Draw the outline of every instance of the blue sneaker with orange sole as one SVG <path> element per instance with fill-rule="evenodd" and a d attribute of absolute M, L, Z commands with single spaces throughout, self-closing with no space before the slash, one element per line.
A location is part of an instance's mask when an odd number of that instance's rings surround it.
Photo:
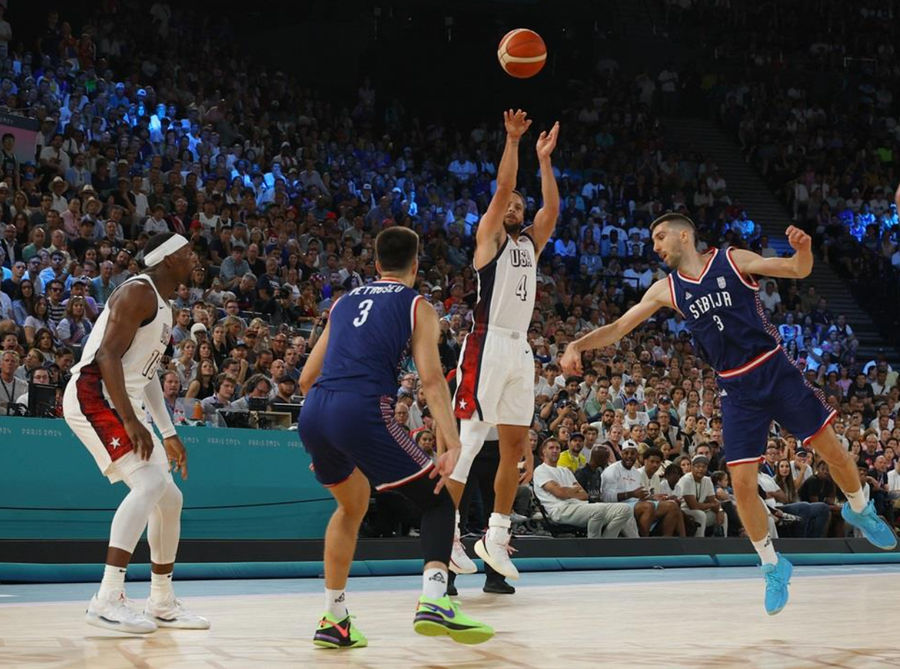
<path fill-rule="evenodd" d="M 765 601 L 765 608 L 768 615 L 776 615 L 784 608 L 788 601 L 789 595 L 788 588 L 793 568 L 791 563 L 780 554 L 776 554 L 778 558 L 777 564 L 761 564 L 761 570 L 766 580 Z"/>
<path fill-rule="evenodd" d="M 841 514 L 844 520 L 855 527 L 860 529 L 866 539 L 875 546 L 884 550 L 893 550 L 897 545 L 897 537 L 889 525 L 877 515 L 873 502 L 869 501 L 863 512 L 854 512 L 848 501 L 842 506 Z"/>

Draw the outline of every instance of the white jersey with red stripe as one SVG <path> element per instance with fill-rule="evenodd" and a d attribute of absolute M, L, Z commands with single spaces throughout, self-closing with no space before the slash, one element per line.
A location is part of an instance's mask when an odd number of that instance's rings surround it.
<path fill-rule="evenodd" d="M 508 234 L 493 260 L 477 271 L 478 283 L 478 295 L 474 313 L 474 325 L 476 329 L 494 326 L 524 333 L 528 330 L 533 314 L 536 285 L 536 261 L 535 244 L 529 235 L 521 233 L 514 237 Z"/>
<path fill-rule="evenodd" d="M 157 368 L 170 342 L 173 319 L 171 306 L 160 294 L 150 277 L 142 273 L 122 282 L 122 286 L 136 282 L 146 283 L 153 288 L 156 300 L 156 310 L 154 316 L 140 324 L 130 345 L 123 355 L 121 361 L 126 391 L 133 403 L 140 404 L 143 400 L 143 393 L 148 383 L 156 378 Z M 72 370 L 73 381 L 84 368 L 96 366 L 95 357 L 105 334 L 109 317 L 108 307 L 101 313 L 85 345 L 80 362 Z M 104 396 L 109 397 L 104 382 L 103 387 Z"/>

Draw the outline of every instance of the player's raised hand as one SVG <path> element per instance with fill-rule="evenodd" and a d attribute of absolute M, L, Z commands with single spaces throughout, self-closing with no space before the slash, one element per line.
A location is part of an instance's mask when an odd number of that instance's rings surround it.
<path fill-rule="evenodd" d="M 164 439 L 163 443 L 171 469 L 175 469 L 179 471 L 183 480 L 187 478 L 187 458 L 186 451 L 180 438 L 176 435 Z"/>
<path fill-rule="evenodd" d="M 560 365 L 565 375 L 569 376 L 573 375 L 582 376 L 582 362 L 580 353 L 577 352 L 571 344 L 567 346 L 567 347 L 563 355 L 560 359 Z"/>
<path fill-rule="evenodd" d="M 130 420 L 126 419 L 123 423 L 124 428 L 128 437 L 132 444 L 135 453 L 143 460 L 149 460 L 154 447 L 153 441 L 150 433 L 144 425 L 135 418 Z"/>
<path fill-rule="evenodd" d="M 801 229 L 792 225 L 786 229 L 786 233 L 790 246 L 797 251 L 810 251 L 811 247 L 811 237 Z"/>
<path fill-rule="evenodd" d="M 511 109 L 504 112 L 504 122 L 508 137 L 517 140 L 525 133 L 532 124 L 532 120 L 527 118 L 527 113 L 521 109 L 514 111 Z"/>
<path fill-rule="evenodd" d="M 539 159 L 548 158 L 552 153 L 556 146 L 559 129 L 559 122 L 556 121 L 550 131 L 542 131 L 540 134 L 536 144 L 536 150 Z"/>

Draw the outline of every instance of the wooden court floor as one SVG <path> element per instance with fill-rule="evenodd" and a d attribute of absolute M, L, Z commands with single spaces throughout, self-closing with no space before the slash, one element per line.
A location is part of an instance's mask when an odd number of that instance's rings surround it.
<path fill-rule="evenodd" d="M 563 579 L 541 574 L 524 574 L 518 594 L 504 597 L 480 593 L 480 577 L 466 577 L 460 599 L 466 612 L 494 625 L 498 633 L 491 642 L 473 647 L 418 636 L 410 628 L 416 593 L 413 579 L 399 589 L 348 590 L 352 613 L 369 640 L 370 647 L 345 651 L 315 649 L 310 642 L 322 603 L 319 591 L 184 597 L 193 610 L 212 619 L 210 631 L 160 631 L 145 637 L 121 635 L 85 625 L 82 617 L 87 600 L 15 602 L 16 596 L 0 594 L 0 667 L 107 668 L 129 667 L 179 669 L 183 668 L 372 667 L 477 668 L 665 667 L 714 668 L 900 667 L 900 636 L 897 632 L 900 609 L 900 570 L 849 568 L 797 568 L 792 583 L 790 605 L 777 617 L 766 617 L 762 607 L 762 580 L 750 569 L 720 569 L 708 579 L 698 570 L 670 570 L 665 573 L 631 571 L 626 579 L 618 572 L 571 572 Z M 142 583 L 130 587 L 136 597 Z M 388 589 L 392 579 L 378 579 Z"/>

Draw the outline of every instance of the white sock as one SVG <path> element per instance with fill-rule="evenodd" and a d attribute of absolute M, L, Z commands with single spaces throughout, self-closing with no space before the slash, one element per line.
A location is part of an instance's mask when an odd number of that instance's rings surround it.
<path fill-rule="evenodd" d="M 767 534 L 765 538 L 759 541 L 753 541 L 751 542 L 761 559 L 763 564 L 776 564 L 778 560 L 771 537 Z"/>
<path fill-rule="evenodd" d="M 111 599 L 119 596 L 119 594 L 124 592 L 124 584 L 126 572 L 126 568 L 109 565 L 105 565 L 103 577 L 99 588 L 98 597 L 102 599 Z"/>
<path fill-rule="evenodd" d="M 454 537 L 454 541 L 459 541 L 461 537 L 460 524 L 460 514 L 458 509 L 455 514 Z"/>
<path fill-rule="evenodd" d="M 489 519 L 487 537 L 494 543 L 505 545 L 509 543 L 511 522 L 508 515 L 493 512 Z"/>
<path fill-rule="evenodd" d="M 855 492 L 844 492 L 852 510 L 855 512 L 860 513 L 865 510 L 867 503 L 864 496 L 862 487 Z"/>
<path fill-rule="evenodd" d="M 431 599 L 439 599 L 446 594 L 448 575 L 447 569 L 430 568 L 423 571 L 423 595 Z"/>
<path fill-rule="evenodd" d="M 170 602 L 174 597 L 174 593 L 172 585 L 172 572 L 165 574 L 159 574 L 151 572 L 150 601 L 159 603 Z"/>
<path fill-rule="evenodd" d="M 326 609 L 329 614 L 338 621 L 344 620 L 348 615 L 348 610 L 345 603 L 346 597 L 344 589 L 334 590 L 325 588 Z"/>

